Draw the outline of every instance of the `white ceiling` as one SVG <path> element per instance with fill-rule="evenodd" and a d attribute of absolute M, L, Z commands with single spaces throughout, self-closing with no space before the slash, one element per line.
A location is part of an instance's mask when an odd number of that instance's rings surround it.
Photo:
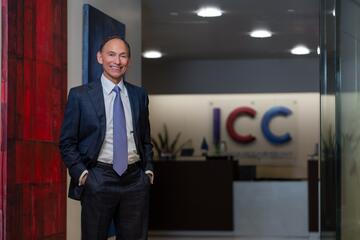
<path fill-rule="evenodd" d="M 300 57 L 289 54 L 289 50 L 297 44 L 304 44 L 314 51 L 310 56 L 315 56 L 319 40 L 319 0 L 142 0 L 142 28 L 143 50 L 156 49 L 163 51 L 167 59 L 195 59 L 200 58 L 204 59 L 251 58 L 269 58 Z M 221 18 L 200 18 L 193 11 L 206 5 L 218 6 L 225 12 Z M 248 32 L 258 27 L 268 27 L 274 34 L 272 38 L 262 39 L 255 39 L 248 36 Z"/>

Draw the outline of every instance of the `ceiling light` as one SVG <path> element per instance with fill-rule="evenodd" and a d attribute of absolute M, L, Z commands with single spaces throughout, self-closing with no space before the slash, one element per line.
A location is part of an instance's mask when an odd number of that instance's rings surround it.
<path fill-rule="evenodd" d="M 321 51 L 319 45 L 317 48 L 317 54 L 320 55 Z"/>
<path fill-rule="evenodd" d="M 295 55 L 305 55 L 310 53 L 310 49 L 303 45 L 297 45 L 299 46 L 295 46 L 292 50 L 291 48 L 291 53 Z"/>
<path fill-rule="evenodd" d="M 146 51 L 143 53 L 143 57 L 146 58 L 150 58 L 154 59 L 156 58 L 160 58 L 162 57 L 162 53 L 156 50 L 148 50 L 150 51 Z"/>
<path fill-rule="evenodd" d="M 332 11 L 332 15 L 335 17 L 336 16 L 336 12 L 334 8 Z"/>
<path fill-rule="evenodd" d="M 218 17 L 222 15 L 223 11 L 221 9 L 214 7 L 203 7 L 205 8 L 201 8 L 197 11 L 197 15 L 201 17 Z"/>
<path fill-rule="evenodd" d="M 263 29 L 257 29 L 259 30 L 255 30 L 250 33 L 250 36 L 254 38 L 267 38 L 272 36 L 272 33 L 270 31 Z"/>

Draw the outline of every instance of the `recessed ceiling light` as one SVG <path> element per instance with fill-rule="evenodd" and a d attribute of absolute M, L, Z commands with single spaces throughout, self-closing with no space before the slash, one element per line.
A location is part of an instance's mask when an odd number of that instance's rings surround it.
<path fill-rule="evenodd" d="M 317 54 L 320 55 L 321 51 L 319 45 L 317 48 Z"/>
<path fill-rule="evenodd" d="M 296 12 L 295 11 L 294 9 L 287 9 L 287 12 L 292 13 Z"/>
<path fill-rule="evenodd" d="M 150 59 L 160 58 L 162 57 L 162 53 L 160 51 L 154 50 L 148 50 L 150 51 L 146 51 L 143 53 L 143 57 L 146 58 L 152 58 Z"/>
<path fill-rule="evenodd" d="M 173 16 L 178 16 L 180 14 L 177 12 L 170 12 L 170 15 Z"/>
<path fill-rule="evenodd" d="M 291 53 L 295 55 L 305 55 L 310 53 L 311 52 L 310 49 L 303 45 L 299 45 L 295 46 L 295 47 L 291 49 Z"/>
<path fill-rule="evenodd" d="M 332 15 L 335 17 L 336 16 L 336 12 L 334 8 L 332 11 Z"/>
<path fill-rule="evenodd" d="M 197 15 L 201 17 L 218 17 L 222 15 L 223 13 L 224 12 L 220 9 L 215 7 L 203 7 L 205 8 L 201 8 L 197 11 Z"/>
<path fill-rule="evenodd" d="M 272 36 L 272 33 L 269 31 L 265 29 L 259 29 L 252 31 L 250 34 L 251 37 L 256 38 L 267 38 Z"/>

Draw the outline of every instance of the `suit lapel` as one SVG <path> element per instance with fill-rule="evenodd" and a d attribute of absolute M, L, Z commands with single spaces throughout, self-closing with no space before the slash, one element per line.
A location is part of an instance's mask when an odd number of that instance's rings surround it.
<path fill-rule="evenodd" d="M 101 85 L 101 81 L 99 80 L 100 81 L 95 81 L 89 84 L 88 87 L 89 85 L 88 93 L 90 97 L 90 99 L 93 105 L 98 117 L 99 117 L 100 121 L 105 123 L 106 116 L 105 113 L 105 106 L 104 101 L 103 90 Z"/>
<path fill-rule="evenodd" d="M 129 101 L 130 102 L 132 115 L 133 127 L 134 130 L 137 130 L 139 113 L 139 102 L 138 98 L 137 93 L 133 86 L 128 83 L 124 81 L 125 86 L 128 93 Z"/>

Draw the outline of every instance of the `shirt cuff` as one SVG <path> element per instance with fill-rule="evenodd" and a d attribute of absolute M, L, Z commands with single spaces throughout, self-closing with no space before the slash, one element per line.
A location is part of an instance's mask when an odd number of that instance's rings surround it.
<path fill-rule="evenodd" d="M 77 185 L 82 186 L 84 184 L 83 180 L 86 175 L 88 174 L 88 170 L 84 170 L 79 178 L 79 184 Z"/>
<path fill-rule="evenodd" d="M 154 174 L 153 171 L 149 170 L 147 170 L 146 169 L 145 174 L 150 174 L 153 178 Z"/>

